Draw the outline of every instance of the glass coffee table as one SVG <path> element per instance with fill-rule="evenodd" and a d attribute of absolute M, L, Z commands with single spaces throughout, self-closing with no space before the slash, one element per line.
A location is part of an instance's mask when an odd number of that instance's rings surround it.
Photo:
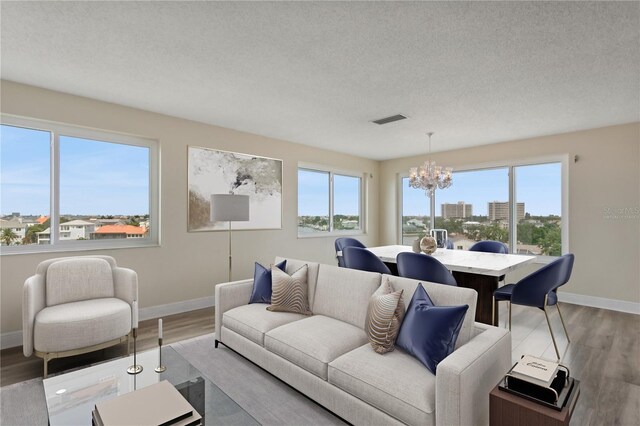
<path fill-rule="evenodd" d="M 157 373 L 153 370 L 158 364 L 158 348 L 137 354 L 137 363 L 143 366 L 143 371 L 136 375 L 130 375 L 125 371 L 133 362 L 133 355 L 45 379 L 43 381 L 50 426 L 91 425 L 92 419 L 91 413 L 96 403 L 108 399 L 166 380 L 175 386 L 199 413 L 203 418 L 203 425 L 259 425 L 259 423 L 170 346 L 162 348 L 162 360 L 167 369 L 161 373 Z"/>

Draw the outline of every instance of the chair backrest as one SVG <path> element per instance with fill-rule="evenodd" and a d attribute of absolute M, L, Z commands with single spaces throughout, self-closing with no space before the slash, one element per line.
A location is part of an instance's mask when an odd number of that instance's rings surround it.
<path fill-rule="evenodd" d="M 480 241 L 472 245 L 469 249 L 469 251 L 474 251 L 491 253 L 508 254 L 509 252 L 508 247 L 503 242 L 490 240 L 483 240 L 485 241 Z"/>
<path fill-rule="evenodd" d="M 571 253 L 564 255 L 527 276 L 519 281 L 513 289 L 511 297 L 511 302 L 515 304 L 524 305 L 542 308 L 544 305 L 544 300 L 546 295 L 568 281 L 570 277 L 574 260 L 574 255 Z"/>
<path fill-rule="evenodd" d="M 345 247 L 353 247 L 366 248 L 366 246 L 358 240 L 354 238 L 345 237 L 341 237 L 336 239 L 334 243 L 336 253 L 336 257 L 338 260 L 338 266 L 345 267 L 344 260 L 342 253 Z"/>
<path fill-rule="evenodd" d="M 419 253 L 407 252 L 403 252 L 398 254 L 396 259 L 397 263 L 399 276 L 406 278 L 421 280 L 436 283 L 457 286 L 457 282 L 449 270 L 440 262 L 435 258 L 431 256 Z"/>
<path fill-rule="evenodd" d="M 390 269 L 374 254 L 365 248 L 351 246 L 343 248 L 342 252 L 344 259 L 345 268 L 355 269 L 364 271 L 375 272 L 386 274 L 391 274 Z"/>
<path fill-rule="evenodd" d="M 72 302 L 92 299 L 114 297 L 114 284 L 111 264 L 106 259 L 87 257 L 79 257 L 62 259 L 49 264 L 46 273 L 45 285 L 46 291 L 46 305 L 50 306 Z"/>

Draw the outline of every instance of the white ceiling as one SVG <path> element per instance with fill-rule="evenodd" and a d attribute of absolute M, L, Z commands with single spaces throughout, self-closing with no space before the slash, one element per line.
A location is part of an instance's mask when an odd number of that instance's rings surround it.
<path fill-rule="evenodd" d="M 1 77 L 10 80 L 374 159 L 387 159 L 426 152 L 426 131 L 434 130 L 433 151 L 439 151 L 636 121 L 640 121 L 640 2 L 295 2 L 1 2 Z M 378 127 L 369 121 L 398 113 L 406 114 L 410 119 Z"/>

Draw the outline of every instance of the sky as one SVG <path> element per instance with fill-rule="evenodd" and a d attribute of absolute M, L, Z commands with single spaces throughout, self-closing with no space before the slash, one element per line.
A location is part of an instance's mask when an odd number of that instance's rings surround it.
<path fill-rule="evenodd" d="M 80 215 L 143 215 L 149 213 L 149 149 L 144 147 L 88 140 L 60 135 L 60 214 Z M 0 212 L 4 215 L 17 211 L 22 215 L 50 215 L 50 136 L 48 132 L 3 125 L 0 128 Z"/>
<path fill-rule="evenodd" d="M 298 169 L 298 216 L 329 216 L 329 173 L 302 169 Z M 334 175 L 334 215 L 340 214 L 345 215 L 359 215 L 359 190 L 361 179 L 353 176 Z"/>

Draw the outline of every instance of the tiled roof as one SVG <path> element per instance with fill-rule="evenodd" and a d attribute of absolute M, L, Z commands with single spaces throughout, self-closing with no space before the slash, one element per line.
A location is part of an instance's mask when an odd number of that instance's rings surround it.
<path fill-rule="evenodd" d="M 129 225 L 121 225 L 117 224 L 115 225 L 105 225 L 96 230 L 96 233 L 101 234 L 107 234 L 111 233 L 126 234 L 144 235 L 146 231 L 146 228 Z"/>

